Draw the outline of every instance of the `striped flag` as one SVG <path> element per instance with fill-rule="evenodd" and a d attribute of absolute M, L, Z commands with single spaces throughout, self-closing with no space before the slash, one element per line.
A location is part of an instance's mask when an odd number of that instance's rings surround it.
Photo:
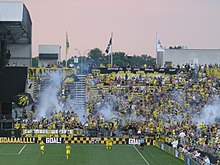
<path fill-rule="evenodd" d="M 21 93 L 17 95 L 12 98 L 14 103 L 16 104 L 20 107 L 24 107 L 29 105 L 33 103 L 34 103 L 34 102 L 31 95 L 29 93 L 23 92 L 25 93 Z"/>
<path fill-rule="evenodd" d="M 108 45 L 105 51 L 108 55 L 110 48 L 112 44 L 112 35 L 109 41 Z"/>

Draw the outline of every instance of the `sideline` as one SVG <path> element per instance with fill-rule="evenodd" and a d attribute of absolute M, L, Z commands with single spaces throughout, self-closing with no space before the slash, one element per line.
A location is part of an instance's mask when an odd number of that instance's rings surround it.
<path fill-rule="evenodd" d="M 135 146 L 134 144 L 133 146 L 138 153 L 147 164 L 147 165 L 151 165 L 149 163 L 143 156 Z"/>
<path fill-rule="evenodd" d="M 25 148 L 26 146 L 26 143 L 21 149 L 18 154 L 19 156 L 21 153 Z"/>

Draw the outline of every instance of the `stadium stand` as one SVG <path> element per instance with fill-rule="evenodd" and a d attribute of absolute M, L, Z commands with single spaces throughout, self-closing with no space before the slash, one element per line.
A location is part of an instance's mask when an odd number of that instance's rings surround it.
<path fill-rule="evenodd" d="M 37 110 L 27 110 L 27 118 L 23 118 L 15 123 L 15 128 L 22 129 L 23 137 L 48 138 L 67 138 L 73 143 L 90 143 L 92 138 L 96 137 L 101 138 L 110 137 L 122 139 L 137 138 L 141 135 L 145 135 L 147 145 L 156 144 L 156 142 L 171 146 L 173 141 L 178 140 L 177 149 L 178 153 L 182 153 L 195 161 L 194 152 L 198 151 L 201 153 L 210 154 L 214 163 L 219 157 L 219 131 L 218 118 L 215 118 L 211 123 L 199 121 L 204 117 L 204 107 L 215 105 L 219 98 L 219 77 L 218 73 L 219 69 L 216 65 L 198 66 L 197 70 L 186 65 L 182 68 L 180 68 L 176 74 L 172 74 L 156 72 L 147 72 L 139 70 L 135 73 L 131 71 L 122 71 L 107 73 L 102 73 L 98 70 L 93 70 L 92 74 L 87 75 L 85 82 L 86 86 L 86 97 L 85 108 L 78 111 L 76 107 L 67 104 L 68 100 L 74 99 L 75 95 L 69 91 L 65 83 L 61 83 L 61 87 L 59 88 L 57 98 L 59 102 L 68 105 L 58 111 L 54 110 L 50 111 L 50 114 L 39 119 L 36 118 Z M 28 84 L 33 95 L 34 100 L 37 102 L 39 97 L 46 86 L 49 72 L 54 72 L 56 69 L 31 68 L 34 72 L 29 74 L 29 80 Z M 121 140 L 119 144 L 129 143 L 129 139 L 123 142 Z"/>

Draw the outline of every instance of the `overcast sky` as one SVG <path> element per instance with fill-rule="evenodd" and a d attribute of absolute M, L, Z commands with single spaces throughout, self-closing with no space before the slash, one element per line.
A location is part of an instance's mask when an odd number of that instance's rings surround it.
<path fill-rule="evenodd" d="M 33 56 L 37 56 L 39 44 L 57 44 L 62 46 L 62 57 L 64 60 L 65 54 L 65 31 L 67 31 L 70 45 L 68 57 L 78 55 L 76 49 L 77 49 L 83 54 L 88 49 L 99 48 L 104 52 L 108 43 L 112 31 L 113 33 L 113 52 L 123 51 L 130 55 L 139 55 L 146 54 L 156 57 L 156 32 L 158 32 L 162 45 L 168 47 L 168 46 L 183 45 L 189 48 L 220 48 L 220 0 L 23 0 L 30 14 L 32 21 L 33 47 Z"/>

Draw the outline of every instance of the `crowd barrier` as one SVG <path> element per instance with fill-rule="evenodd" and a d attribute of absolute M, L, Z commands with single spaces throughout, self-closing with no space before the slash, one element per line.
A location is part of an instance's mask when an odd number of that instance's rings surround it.
<path fill-rule="evenodd" d="M 114 72 L 125 71 L 123 72 L 130 71 L 131 73 L 135 73 L 139 71 L 142 71 L 146 73 L 153 73 L 155 72 L 169 74 L 178 74 L 176 73 L 180 70 L 177 68 L 159 68 L 155 69 L 151 68 L 122 68 L 118 67 L 120 68 L 95 68 L 95 70 L 99 70 L 100 72 L 100 74 L 108 74 Z"/>
<path fill-rule="evenodd" d="M 155 141 L 154 144 L 157 147 L 173 156 L 184 161 L 185 163 L 186 161 L 186 165 L 200 165 L 204 163 L 202 158 L 201 157 L 194 159 L 189 156 L 190 155 L 186 155 L 183 153 L 166 144 L 159 141 Z M 215 165 L 211 163 L 210 165 Z M 214 161 L 216 160 L 212 160 L 210 161 Z"/>
<path fill-rule="evenodd" d="M 16 137 L 0 137 L 0 144 L 35 144 L 42 140 L 47 144 L 60 144 L 64 143 L 79 144 L 105 144 L 105 141 L 109 138 L 105 137 L 81 137 L 63 138 L 58 138 L 34 137 L 20 137 L 22 138 Z M 140 139 L 138 138 L 124 138 L 112 137 L 111 139 L 113 140 L 113 144 L 130 144 L 128 145 L 140 144 Z M 149 145 L 153 145 L 153 139 L 149 138 L 150 137 L 145 137 L 146 144 Z"/>

